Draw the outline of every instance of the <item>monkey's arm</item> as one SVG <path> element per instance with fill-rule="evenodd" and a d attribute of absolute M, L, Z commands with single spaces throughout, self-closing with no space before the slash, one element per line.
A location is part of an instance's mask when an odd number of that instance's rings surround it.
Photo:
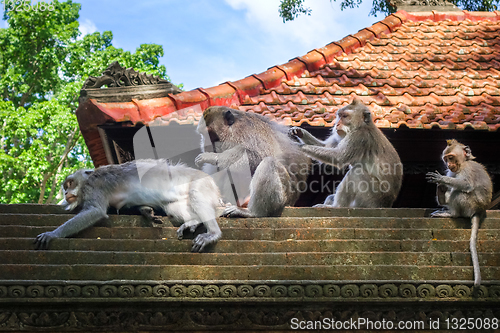
<path fill-rule="evenodd" d="M 82 211 L 72 218 L 54 230 L 49 232 L 42 233 L 37 236 L 34 242 L 36 249 L 47 249 L 51 240 L 55 238 L 64 238 L 75 234 L 89 227 L 94 224 L 102 218 L 107 218 L 106 211 L 101 207 L 90 206 L 92 207 L 84 207 Z"/>
<path fill-rule="evenodd" d="M 199 154 L 195 159 L 195 165 L 200 166 L 206 163 L 218 166 L 220 168 L 225 169 L 232 165 L 242 157 L 245 152 L 245 148 L 239 145 L 227 150 L 220 153 L 206 152 Z"/>
<path fill-rule="evenodd" d="M 311 134 L 306 130 L 299 127 L 293 127 L 289 129 L 288 135 L 293 138 L 297 138 L 301 140 L 304 144 L 317 146 L 321 146 L 321 147 L 325 146 L 324 142 L 318 139 Z"/>
<path fill-rule="evenodd" d="M 474 188 L 470 182 L 465 179 L 445 176 L 442 175 L 437 172 L 427 172 L 426 177 L 429 182 L 434 183 L 440 185 L 444 185 L 455 188 L 459 191 L 467 193 L 473 192 Z"/>

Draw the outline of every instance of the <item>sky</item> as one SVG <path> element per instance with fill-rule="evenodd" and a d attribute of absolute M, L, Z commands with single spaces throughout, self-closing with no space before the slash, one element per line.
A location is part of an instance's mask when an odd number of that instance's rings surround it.
<path fill-rule="evenodd" d="M 368 15 L 372 1 L 365 0 L 359 8 L 341 11 L 339 3 L 328 0 L 305 0 L 305 6 L 312 9 L 311 16 L 301 16 L 294 21 L 284 23 L 279 16 L 279 0 L 94 0 L 75 0 L 82 5 L 79 22 L 81 33 L 103 32 L 109 30 L 113 32 L 113 45 L 133 53 L 139 45 L 145 43 L 155 43 L 163 46 L 165 54 L 161 61 L 174 84 L 184 83 L 184 90 L 191 90 L 199 87 L 207 88 L 229 81 L 234 81 L 266 71 L 270 67 L 283 64 L 296 57 L 352 34 L 384 18 L 382 13 L 376 17 Z"/>

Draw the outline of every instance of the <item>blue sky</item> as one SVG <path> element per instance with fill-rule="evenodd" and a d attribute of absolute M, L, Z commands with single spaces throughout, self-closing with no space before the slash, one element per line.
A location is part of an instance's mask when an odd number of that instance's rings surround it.
<path fill-rule="evenodd" d="M 303 55 L 312 50 L 356 32 L 384 18 L 383 14 L 376 17 L 368 15 L 371 5 L 371 0 L 365 0 L 360 8 L 341 11 L 338 3 L 327 0 L 306 0 L 305 5 L 313 10 L 311 16 L 302 16 L 292 22 L 283 23 L 278 13 L 279 0 L 81 0 L 82 8 L 80 12 L 80 30 L 84 33 L 111 30 L 114 36 L 113 45 L 133 52 L 141 43 L 155 43 L 163 46 L 166 55 L 160 60 L 167 68 L 167 73 L 174 84 L 183 83 L 186 90 L 202 87 L 206 88 L 228 81 L 239 80 L 249 75 L 262 72 L 273 66 L 285 63 L 294 57 Z"/>

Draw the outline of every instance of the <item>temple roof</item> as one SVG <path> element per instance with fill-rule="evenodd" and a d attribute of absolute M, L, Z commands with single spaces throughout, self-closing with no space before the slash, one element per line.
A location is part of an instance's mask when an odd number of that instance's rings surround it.
<path fill-rule="evenodd" d="M 119 102 L 105 102 L 91 96 L 81 104 L 77 113 L 82 131 L 88 145 L 99 139 L 95 133 L 97 126 L 109 122 L 147 123 L 152 122 L 167 124 L 172 121 L 182 124 L 196 124 L 204 109 L 212 105 L 223 105 L 269 116 L 290 125 L 332 126 L 336 110 L 348 104 L 356 95 L 373 111 L 376 125 L 381 128 L 394 128 L 427 129 L 436 128 L 462 130 L 467 129 L 495 131 L 500 127 L 500 11 L 490 12 L 408 12 L 400 10 L 371 26 L 337 41 L 311 51 L 284 64 L 275 66 L 264 72 L 208 88 L 200 88 L 176 94 L 169 93 L 159 98 L 135 99 Z"/>
<path fill-rule="evenodd" d="M 102 103 L 92 101 L 99 109 L 116 121 L 148 122 L 156 117 L 199 104 L 202 110 L 211 105 L 225 105 L 270 116 L 284 120 L 287 124 L 300 125 L 305 122 L 314 126 L 331 126 L 337 109 L 345 105 L 357 94 L 374 112 L 377 126 L 384 128 L 397 128 L 403 125 L 413 128 L 429 128 L 434 127 L 460 129 L 468 127 L 496 131 L 500 125 L 500 12 L 461 12 L 439 13 L 434 12 L 410 13 L 399 11 L 372 26 L 278 66 L 235 82 L 228 82 L 206 89 L 201 88 L 166 97 L 120 103 Z M 195 111 L 187 111 L 165 118 L 186 122 Z"/>

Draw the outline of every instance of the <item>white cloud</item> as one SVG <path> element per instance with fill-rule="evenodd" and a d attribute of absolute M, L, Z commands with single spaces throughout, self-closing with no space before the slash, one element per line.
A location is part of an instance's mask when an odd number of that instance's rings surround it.
<path fill-rule="evenodd" d="M 95 25 L 92 21 L 88 19 L 84 19 L 83 22 L 80 22 L 79 29 L 81 33 L 81 38 L 86 35 L 89 34 L 93 33 L 97 31 L 97 27 Z"/>
<path fill-rule="evenodd" d="M 279 6 L 278 1 L 260 0 L 225 0 L 234 10 L 244 10 L 247 23 L 255 29 L 266 33 L 269 41 L 280 44 L 284 42 L 293 42 L 301 44 L 302 47 L 315 48 L 323 46 L 330 42 L 341 38 L 349 33 L 341 21 L 341 17 L 348 13 L 338 10 L 339 4 L 326 0 L 309 0 L 305 2 L 305 6 L 311 8 L 312 12 L 311 16 L 303 15 L 290 22 L 283 23 L 278 11 Z"/>

